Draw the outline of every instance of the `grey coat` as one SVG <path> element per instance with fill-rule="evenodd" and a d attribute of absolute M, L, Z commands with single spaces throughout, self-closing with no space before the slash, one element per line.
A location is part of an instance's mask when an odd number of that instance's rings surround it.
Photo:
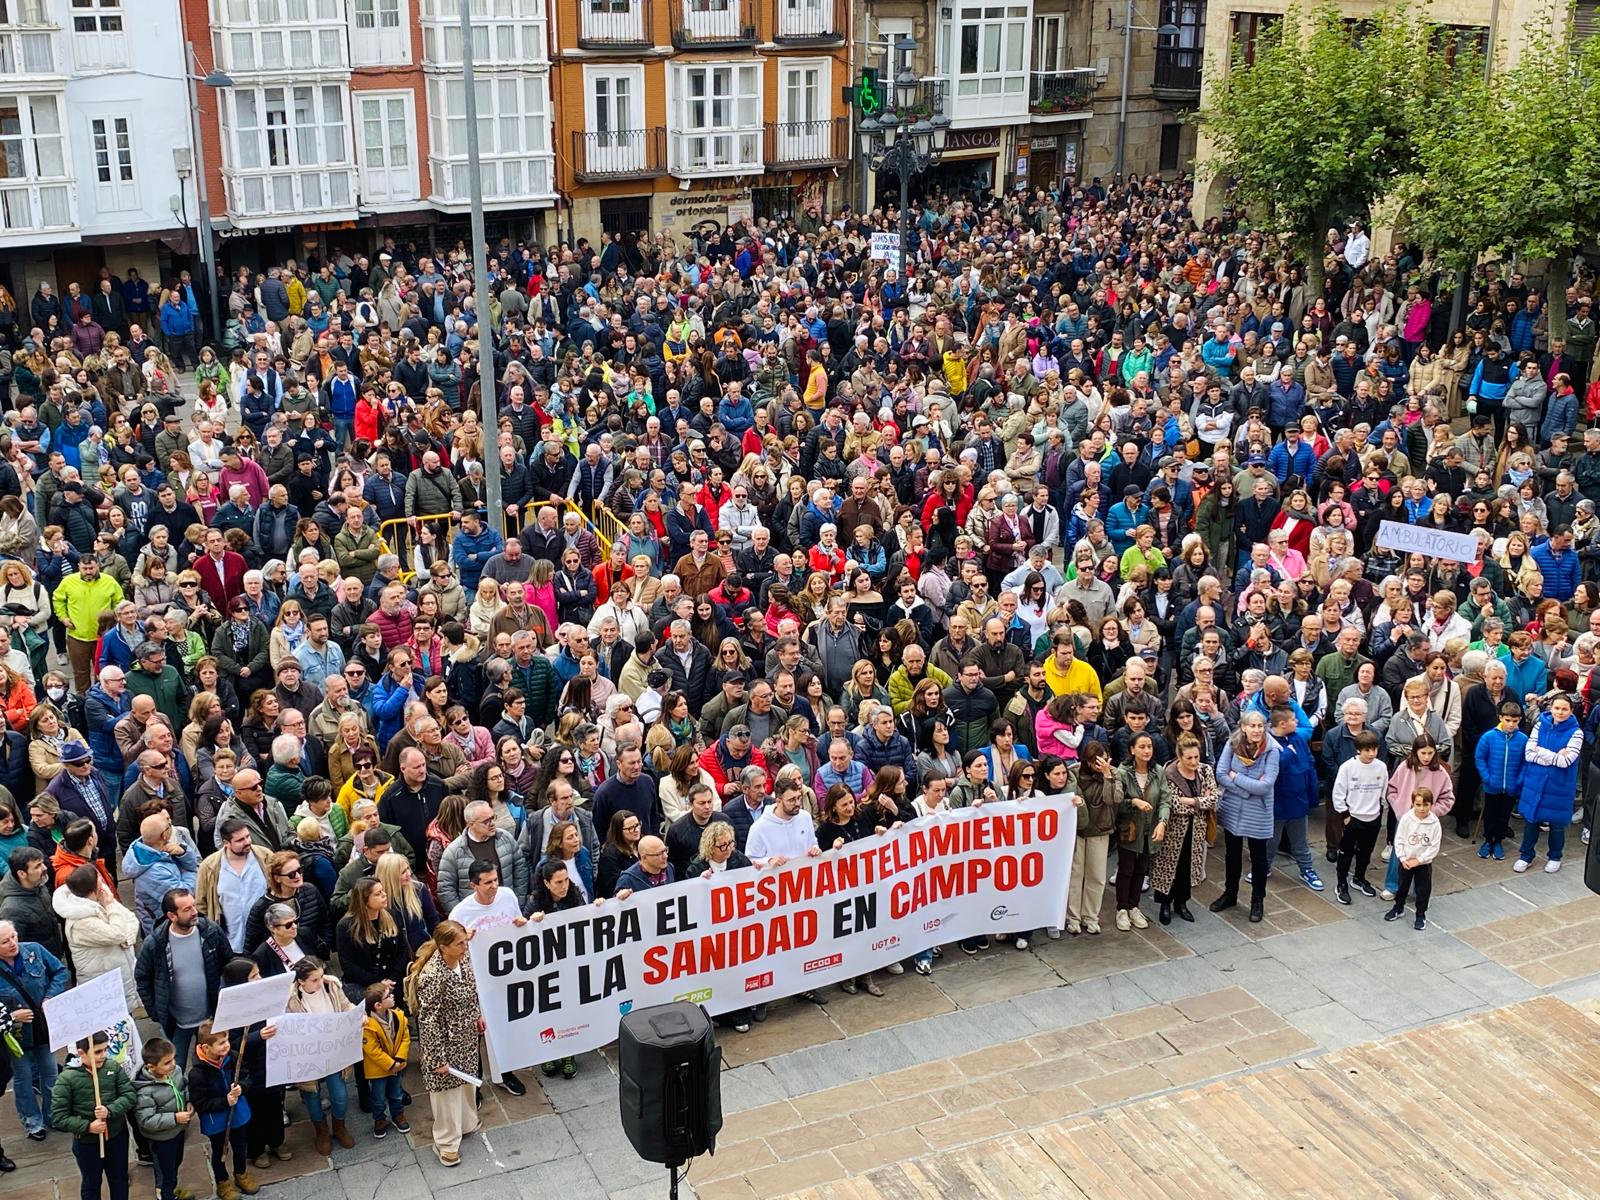
<path fill-rule="evenodd" d="M 442 911 L 448 912 L 463 898 L 471 893 L 469 873 L 474 857 L 467 841 L 468 834 L 464 833 L 444 848 L 438 868 L 436 892 Z M 499 869 L 501 885 L 511 887 L 519 902 L 530 893 L 530 867 L 527 858 L 518 851 L 517 845 L 511 834 L 497 829 L 495 836 L 495 851 L 500 865 Z"/>

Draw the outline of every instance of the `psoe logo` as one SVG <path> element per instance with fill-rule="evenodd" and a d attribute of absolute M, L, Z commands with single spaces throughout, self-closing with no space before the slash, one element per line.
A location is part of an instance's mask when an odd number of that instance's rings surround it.
<path fill-rule="evenodd" d="M 540 1032 L 540 1041 L 545 1044 L 554 1043 L 557 1037 L 556 1030 L 552 1027 L 548 1027 Z"/>
<path fill-rule="evenodd" d="M 713 997 L 713 988 L 702 988 L 673 997 L 675 1001 L 684 1002 L 698 1005 L 708 1003 Z"/>
<path fill-rule="evenodd" d="M 1002 905 L 994 907 L 989 914 L 991 921 L 997 922 L 1002 920 L 1008 916 L 1015 915 L 1006 907 Z"/>
<path fill-rule="evenodd" d="M 774 983 L 774 973 L 769 971 L 747 978 L 744 983 L 744 991 L 749 992 L 769 987 Z"/>
<path fill-rule="evenodd" d="M 842 962 L 843 953 L 835 953 L 825 957 L 807 961 L 803 967 L 803 973 L 811 973 L 829 968 Z"/>
<path fill-rule="evenodd" d="M 900 945 L 900 938 L 896 935 L 892 935 L 873 943 L 871 948 L 874 952 Z"/>

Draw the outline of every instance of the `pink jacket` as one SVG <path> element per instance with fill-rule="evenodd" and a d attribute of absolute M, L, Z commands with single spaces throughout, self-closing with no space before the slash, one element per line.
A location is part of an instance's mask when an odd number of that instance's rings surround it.
<path fill-rule="evenodd" d="M 1046 709 L 1039 709 L 1035 719 L 1036 740 L 1041 754 L 1048 753 L 1055 754 L 1070 763 L 1076 761 L 1078 756 L 1078 744 L 1082 736 L 1082 727 L 1076 724 L 1063 723 L 1055 720 Z M 1060 733 L 1073 739 L 1071 744 L 1056 735 Z"/>
<path fill-rule="evenodd" d="M 1398 818 L 1411 810 L 1411 797 L 1417 787 L 1427 787 L 1434 795 L 1433 814 L 1441 818 L 1451 811 L 1455 799 L 1452 781 L 1448 772 L 1439 767 L 1420 772 L 1414 771 L 1408 762 L 1403 761 L 1393 770 L 1388 787 L 1389 804 Z"/>

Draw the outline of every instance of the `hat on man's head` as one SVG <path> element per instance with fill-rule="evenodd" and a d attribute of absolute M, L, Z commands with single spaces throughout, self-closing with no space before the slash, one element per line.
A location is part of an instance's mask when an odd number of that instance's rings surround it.
<path fill-rule="evenodd" d="M 1142 490 L 1137 484 L 1129 484 L 1124 487 L 1123 494 L 1124 498 L 1142 495 Z"/>
<path fill-rule="evenodd" d="M 76 763 L 90 761 L 91 753 L 87 745 L 78 741 L 68 741 L 63 744 L 60 753 L 60 758 L 63 764 L 68 765 Z"/>

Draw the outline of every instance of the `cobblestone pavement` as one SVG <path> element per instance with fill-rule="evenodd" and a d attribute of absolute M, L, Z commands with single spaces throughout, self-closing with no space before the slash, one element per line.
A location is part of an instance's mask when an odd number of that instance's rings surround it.
<path fill-rule="evenodd" d="M 1350 909 L 1302 887 L 1283 857 L 1270 887 L 1266 922 L 1250 926 L 1241 908 L 1219 917 L 1205 911 L 1217 884 L 1196 889 L 1196 922 L 1118 934 L 1107 912 L 1103 936 L 1039 940 L 1022 953 L 1002 943 L 970 959 L 951 946 L 930 976 L 883 977 L 884 998 L 828 992 L 824 1006 L 784 1001 L 747 1036 L 725 1032 L 722 1095 L 727 1118 L 717 1155 L 693 1163 L 684 1193 L 705 1200 L 765 1198 L 863 1175 L 882 1165 L 953 1153 L 961 1147 L 1288 1060 L 1299 1060 L 1545 994 L 1580 1003 L 1600 995 L 1600 898 L 1585 891 L 1577 854 L 1560 874 L 1513 875 L 1508 863 L 1478 860 L 1473 846 L 1452 836 L 1438 864 L 1428 930 L 1382 921 L 1383 902 L 1358 896 Z M 357 1148 L 318 1158 L 303 1118 L 288 1130 L 294 1160 L 258 1174 L 269 1200 L 416 1200 L 477 1197 L 492 1178 L 497 1195 L 542 1200 L 630 1200 L 667 1195 L 664 1168 L 638 1161 L 620 1130 L 614 1060 L 593 1053 L 572 1082 L 524 1072 L 528 1097 L 485 1091 L 482 1136 L 467 1139 L 460 1168 L 442 1168 L 429 1150 L 427 1104 L 418 1085 L 411 1136 L 372 1140 L 370 1118 L 351 1114 Z M 0 1139 L 21 1167 L 0 1190 L 32 1200 L 70 1200 L 78 1187 L 62 1136 L 35 1144 L 21 1138 L 11 1102 L 0 1102 Z M 184 1180 L 201 1198 L 211 1194 L 201 1151 L 191 1138 Z M 139 1171 L 134 1196 L 152 1195 L 149 1175 Z"/>

